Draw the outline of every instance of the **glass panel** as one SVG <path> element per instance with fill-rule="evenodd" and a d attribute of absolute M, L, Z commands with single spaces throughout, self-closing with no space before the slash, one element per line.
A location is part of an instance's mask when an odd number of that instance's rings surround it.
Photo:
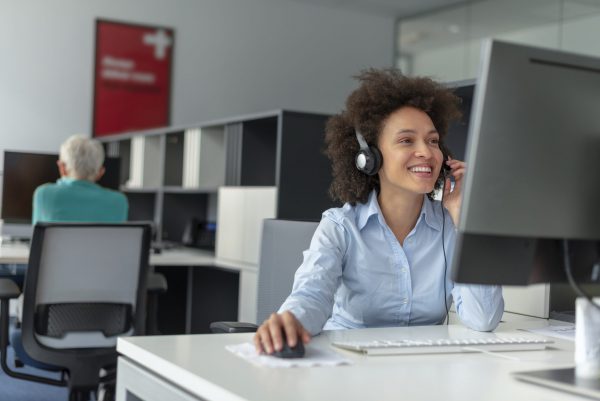
<path fill-rule="evenodd" d="M 400 21 L 398 32 L 398 43 L 399 49 L 398 66 L 408 75 L 427 75 L 439 80 L 448 81 L 453 81 L 465 78 L 464 73 L 465 69 L 466 55 L 467 26 L 469 9 L 465 7 L 457 7 L 413 18 Z"/>
<path fill-rule="evenodd" d="M 579 53 L 595 56 L 600 56 L 600 0 L 565 0 L 563 13 L 564 17 L 564 21 L 562 27 L 562 49 Z"/>
<path fill-rule="evenodd" d="M 452 81 L 476 78 L 478 70 L 481 40 L 490 37 L 513 42 L 567 50 L 591 55 L 600 56 L 600 4 L 600 0 L 483 0 L 398 21 L 398 39 L 397 66 L 409 75 L 428 75 L 443 81 Z"/>

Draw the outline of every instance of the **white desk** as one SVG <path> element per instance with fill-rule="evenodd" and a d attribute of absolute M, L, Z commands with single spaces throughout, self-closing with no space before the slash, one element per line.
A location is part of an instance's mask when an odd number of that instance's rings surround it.
<path fill-rule="evenodd" d="M 0 248 L 0 264 L 27 264 L 29 256 L 29 245 L 22 243 L 1 243 Z"/>
<path fill-rule="evenodd" d="M 511 377 L 510 372 L 573 366 L 573 342 L 553 338 L 555 346 L 544 351 L 534 351 L 502 353 L 518 359 L 513 360 L 480 353 L 390 356 L 368 357 L 348 351 L 337 350 L 350 358 L 355 364 L 348 366 L 281 369 L 255 366 L 224 349 L 225 345 L 250 341 L 253 334 L 208 335 L 119 338 L 117 349 L 120 353 L 117 383 L 117 401 L 202 400 L 268 401 L 282 400 L 297 401 L 342 400 L 441 400 L 445 401 L 498 400 L 558 401 L 583 400 L 579 397 L 522 382 Z M 346 338 L 351 339 L 396 336 L 404 338 L 429 337 L 443 337 L 445 333 L 460 335 L 466 328 L 460 326 L 440 326 L 358 330 L 330 332 L 313 339 L 309 347 L 330 347 L 331 338 Z M 540 327 L 548 324 L 543 320 L 502 324 L 498 331 L 526 327 Z"/>

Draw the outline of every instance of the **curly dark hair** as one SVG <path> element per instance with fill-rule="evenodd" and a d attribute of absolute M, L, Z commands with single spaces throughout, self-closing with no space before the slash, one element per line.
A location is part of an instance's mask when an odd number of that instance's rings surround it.
<path fill-rule="evenodd" d="M 333 180 L 329 191 L 332 199 L 353 204 L 366 202 L 370 192 L 374 189 L 379 190 L 379 175 L 369 176 L 359 171 L 355 166 L 355 156 L 359 149 L 359 144 L 355 135 L 355 129 L 360 131 L 369 145 L 377 145 L 377 140 L 388 116 L 402 107 L 409 106 L 422 110 L 430 117 L 440 136 L 440 147 L 444 153 L 448 154 L 443 141 L 450 123 L 461 118 L 460 99 L 451 90 L 427 77 L 407 77 L 396 69 L 368 69 L 355 76 L 362 84 L 351 93 L 346 102 L 346 110 L 330 118 L 326 124 L 325 153 L 331 161 Z M 438 178 L 436 189 L 440 187 L 442 181 Z"/>

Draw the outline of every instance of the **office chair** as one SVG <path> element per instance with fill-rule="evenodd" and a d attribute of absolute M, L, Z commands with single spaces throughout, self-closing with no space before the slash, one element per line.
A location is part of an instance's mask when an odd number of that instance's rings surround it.
<path fill-rule="evenodd" d="M 1 365 L 6 374 L 16 378 L 60 386 L 68 386 L 70 401 L 84 401 L 97 391 L 100 383 L 108 383 L 106 398 L 110 398 L 117 358 L 116 346 L 117 336 L 124 335 L 143 334 L 144 330 L 146 288 L 150 239 L 150 227 L 145 224 L 40 223 L 35 226 L 31 246 L 28 269 L 25 279 L 21 332 L 12 333 L 11 341 L 19 358 L 40 368 L 61 372 L 61 379 L 51 379 L 23 373 L 9 368 L 6 361 L 8 337 L 8 300 L 19 295 L 18 288 L 4 281 L 0 286 L 1 294 L 0 339 Z M 101 378 L 101 372 L 112 372 Z"/>
<path fill-rule="evenodd" d="M 259 263 L 256 323 L 261 323 L 280 307 L 291 291 L 295 273 L 303 260 L 303 251 L 309 248 L 310 242 L 319 222 L 298 221 L 275 219 L 264 219 L 263 225 Z M 213 322 L 210 326 L 212 333 L 225 333 L 254 332 L 258 328 L 257 324 L 242 322 Z"/>

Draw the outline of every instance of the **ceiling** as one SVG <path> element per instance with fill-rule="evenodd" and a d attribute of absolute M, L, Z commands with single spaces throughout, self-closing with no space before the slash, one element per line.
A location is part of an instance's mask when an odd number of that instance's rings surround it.
<path fill-rule="evenodd" d="M 434 10 L 440 9 L 468 2 L 465 0 L 288 0 L 304 3 L 314 4 L 331 7 L 341 7 L 378 15 L 384 15 L 399 18 L 409 17 Z"/>

